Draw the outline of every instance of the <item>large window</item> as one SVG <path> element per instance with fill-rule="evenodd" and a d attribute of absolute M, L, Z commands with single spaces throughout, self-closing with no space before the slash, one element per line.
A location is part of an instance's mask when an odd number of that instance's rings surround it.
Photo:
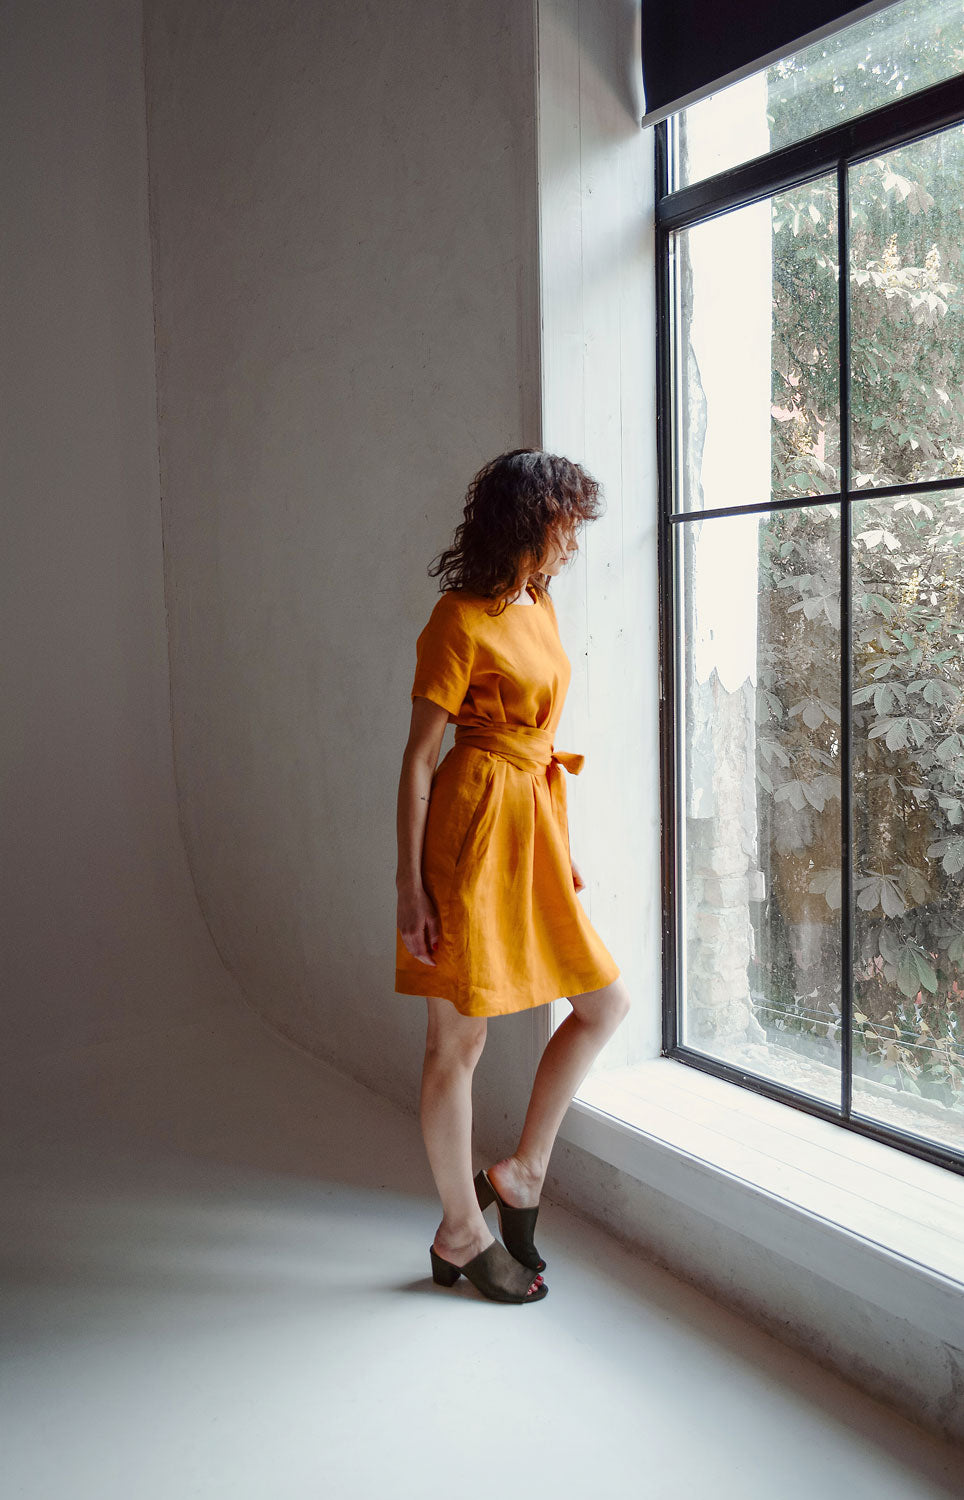
<path fill-rule="evenodd" d="M 678 1058 L 964 1171 L 964 77 L 964 5 L 914 0 L 882 13 L 657 127 L 661 404 L 660 438 L 666 958 L 665 1051 Z"/>

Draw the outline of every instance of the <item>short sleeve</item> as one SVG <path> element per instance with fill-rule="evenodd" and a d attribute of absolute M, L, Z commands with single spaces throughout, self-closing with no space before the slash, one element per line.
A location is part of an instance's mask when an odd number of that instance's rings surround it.
<path fill-rule="evenodd" d="M 445 709 L 452 717 L 457 715 L 468 692 L 475 653 L 475 644 L 462 611 L 447 593 L 439 599 L 426 625 L 417 640 L 417 663 L 411 697 L 425 697 Z"/>

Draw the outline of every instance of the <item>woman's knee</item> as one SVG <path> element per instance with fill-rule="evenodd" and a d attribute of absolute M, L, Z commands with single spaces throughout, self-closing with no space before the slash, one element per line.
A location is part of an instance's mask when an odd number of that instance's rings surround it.
<path fill-rule="evenodd" d="M 587 1024 L 601 1025 L 613 1030 L 625 1019 L 631 1007 L 631 999 L 628 988 L 622 978 L 618 977 L 603 989 L 571 998 L 570 1002 L 576 1015 Z"/>
<path fill-rule="evenodd" d="M 426 1056 L 441 1063 L 453 1066 L 474 1067 L 483 1051 L 487 1032 L 487 1018 L 466 1016 L 457 1011 L 450 1001 L 428 996 L 428 1024 L 426 1040 Z"/>
<path fill-rule="evenodd" d="M 613 991 L 611 1003 L 615 1014 L 619 1021 L 625 1019 L 631 1008 L 631 997 L 627 985 L 620 976 L 610 987 Z"/>

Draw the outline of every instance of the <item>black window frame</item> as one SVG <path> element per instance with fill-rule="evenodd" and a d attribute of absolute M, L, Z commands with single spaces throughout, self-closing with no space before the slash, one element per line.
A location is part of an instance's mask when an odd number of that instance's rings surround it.
<path fill-rule="evenodd" d="M 964 488 L 964 478 L 947 478 L 897 486 L 853 489 L 850 462 L 850 387 L 849 276 L 838 277 L 840 429 L 840 490 L 833 493 L 693 511 L 674 511 L 674 422 L 672 285 L 670 263 L 671 236 L 679 230 L 835 171 L 838 183 L 838 265 L 850 266 L 848 169 L 855 163 L 964 121 L 964 73 L 852 120 L 670 193 L 670 121 L 655 126 L 655 205 L 657 333 L 658 589 L 659 631 L 662 936 L 663 946 L 663 1055 L 963 1175 L 964 1153 L 879 1122 L 852 1116 L 853 937 L 852 730 L 850 711 L 841 715 L 842 881 L 841 932 L 841 1099 L 838 1107 L 700 1052 L 680 1043 L 679 888 L 679 771 L 682 728 L 677 707 L 677 640 L 673 527 L 700 519 L 838 503 L 841 517 L 841 705 L 851 705 L 851 508 L 853 501 Z"/>

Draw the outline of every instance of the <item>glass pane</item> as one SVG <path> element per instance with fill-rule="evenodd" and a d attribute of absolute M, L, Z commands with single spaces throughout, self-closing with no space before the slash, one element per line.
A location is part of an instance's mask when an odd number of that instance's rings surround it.
<path fill-rule="evenodd" d="M 964 1148 L 964 595 L 964 494 L 958 491 L 885 501 L 862 500 L 853 506 L 855 947 L 854 1110 L 959 1149 Z"/>
<path fill-rule="evenodd" d="M 855 485 L 889 486 L 964 474 L 964 266 L 961 259 L 964 185 L 964 127 L 958 126 L 851 168 L 851 266 L 852 388 Z"/>
<path fill-rule="evenodd" d="M 829 493 L 839 489 L 839 430 L 836 236 L 837 197 L 835 176 L 827 175 L 801 187 L 695 225 L 675 236 L 678 320 L 675 358 L 677 399 L 675 510 L 689 511 Z"/>
<path fill-rule="evenodd" d="M 864 114 L 959 73 L 964 52 L 964 5 L 961 0 L 904 0 L 725 89 L 673 117 L 675 141 L 674 186 L 685 186 Z"/>
<path fill-rule="evenodd" d="M 768 514 L 692 521 L 676 526 L 676 564 L 679 583 L 682 699 L 681 814 L 682 1039 L 685 1045 L 836 1105 L 840 1098 L 840 903 L 839 506 L 820 505 Z"/>

